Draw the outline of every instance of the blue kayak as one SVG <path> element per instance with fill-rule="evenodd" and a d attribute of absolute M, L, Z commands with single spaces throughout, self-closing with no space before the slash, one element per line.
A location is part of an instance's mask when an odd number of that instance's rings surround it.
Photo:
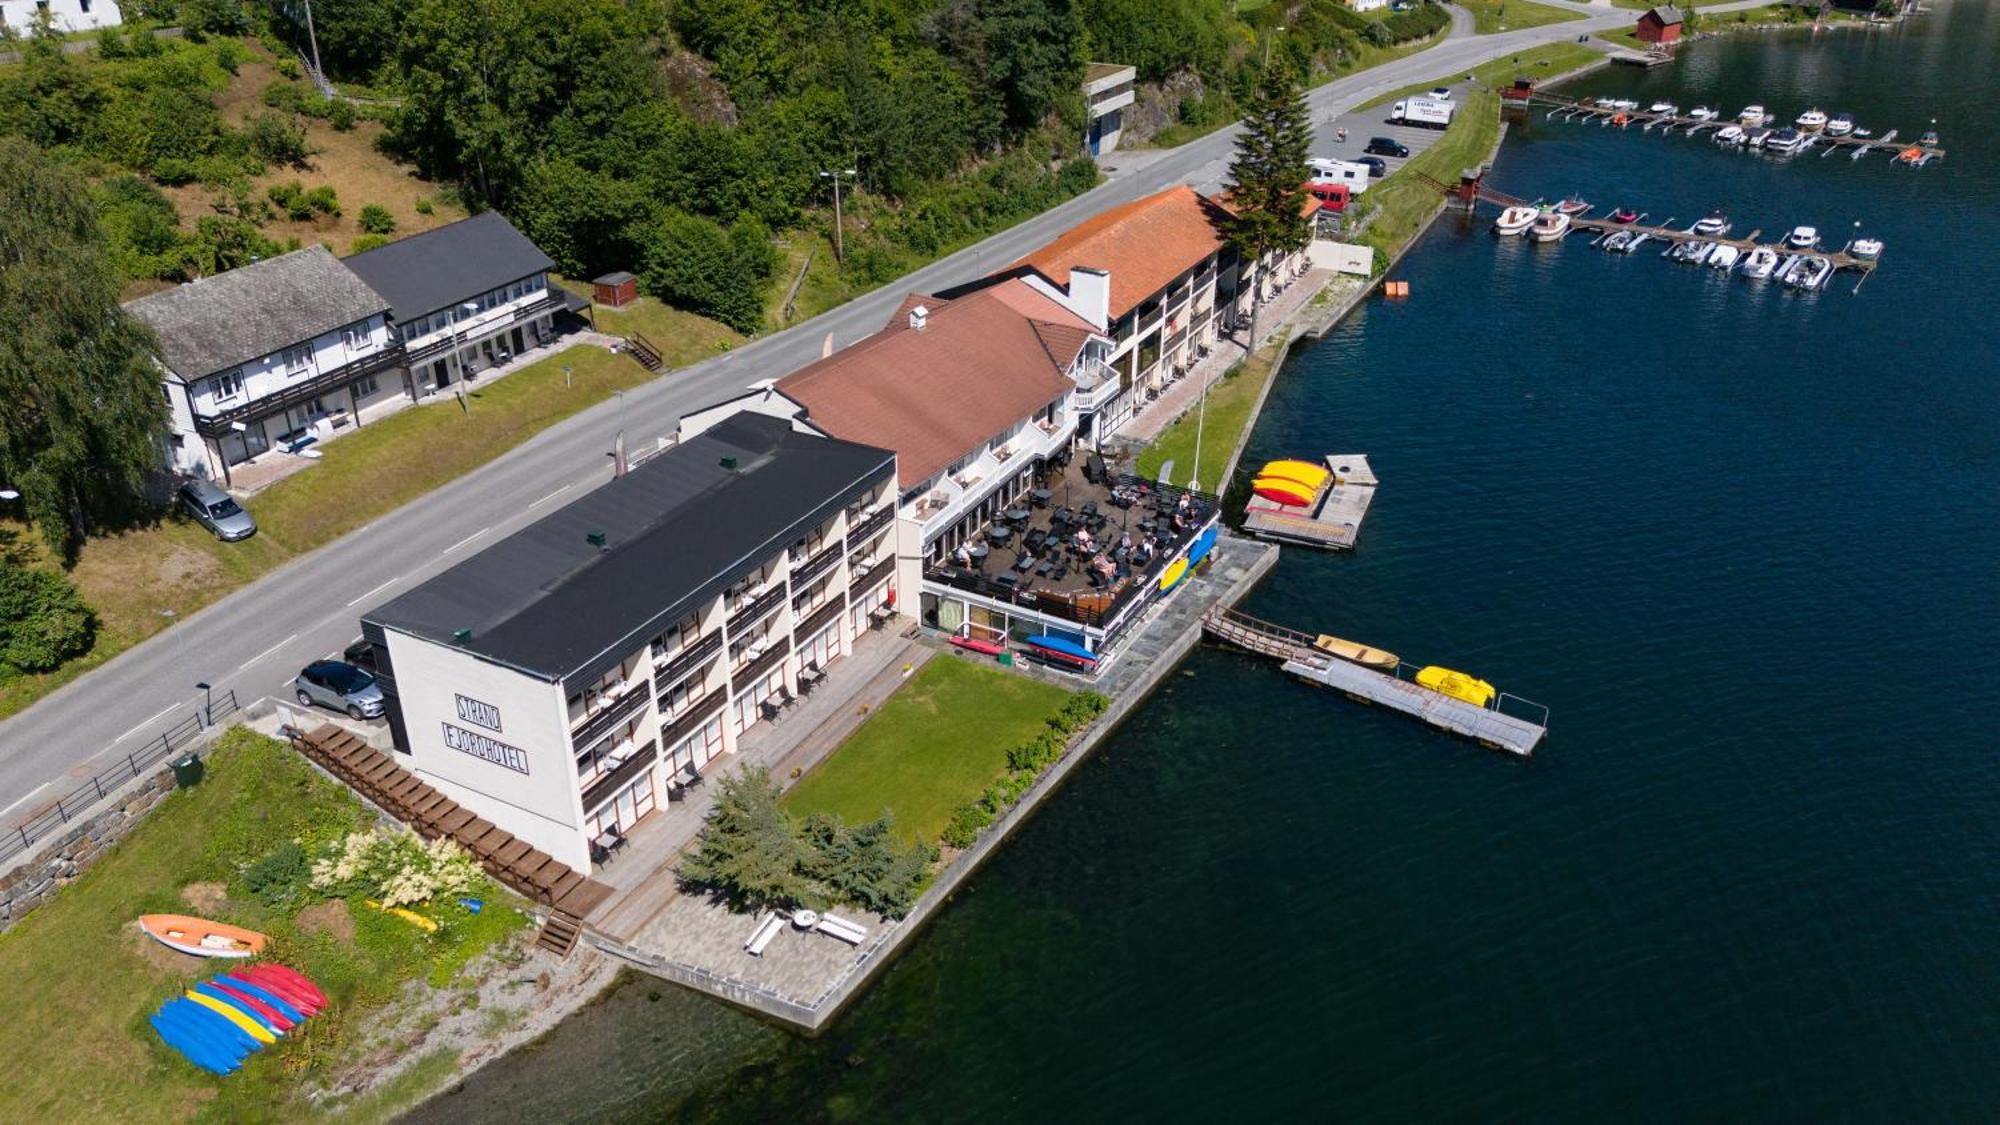
<path fill-rule="evenodd" d="M 1199 562 L 1211 551 L 1217 539 L 1218 533 L 1216 527 L 1210 527 L 1199 536 L 1190 547 L 1187 557 L 1190 567 Z"/>
<path fill-rule="evenodd" d="M 185 1009 L 195 1020 L 200 1027 L 210 1030 L 232 1044 L 245 1055 L 257 1049 L 260 1045 L 255 1038 L 222 1015 L 185 997 L 181 997 L 175 1003 L 185 1005 Z"/>
<path fill-rule="evenodd" d="M 1082 645 L 1066 638 L 1050 634 L 1042 634 L 1026 638 L 1025 643 L 1033 648 L 1072 662 L 1088 664 L 1094 664 L 1099 657 Z"/>
<path fill-rule="evenodd" d="M 190 1033 L 214 1045 L 218 1053 L 238 1062 L 256 1049 L 255 1040 L 215 1013 L 183 996 L 172 1001 L 161 1010 L 169 1019 L 187 1028 Z"/>
<path fill-rule="evenodd" d="M 194 985 L 194 990 L 228 1006 L 247 1017 L 270 1033 L 275 1038 L 282 1038 L 284 1033 L 273 1021 L 237 997 L 232 996 L 205 980 Z"/>
<path fill-rule="evenodd" d="M 304 1022 L 306 1016 L 284 999 L 237 974 L 223 974 L 219 979 L 229 985 L 269 1005 L 295 1024 Z"/>
<path fill-rule="evenodd" d="M 148 1020 L 166 1043 L 180 1053 L 192 1064 L 203 1070 L 220 1075 L 231 1073 L 240 1067 L 242 1055 L 236 1044 L 211 1035 L 207 1029 L 193 1020 L 187 1011 L 170 1003 Z"/>

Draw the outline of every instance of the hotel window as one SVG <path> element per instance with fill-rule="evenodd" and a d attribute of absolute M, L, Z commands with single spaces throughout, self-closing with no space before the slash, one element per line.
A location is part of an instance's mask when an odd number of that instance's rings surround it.
<path fill-rule="evenodd" d="M 692 705 L 705 697 L 707 674 L 704 670 L 690 676 L 685 680 L 664 692 L 659 699 L 659 707 L 662 720 L 669 722 L 683 714 Z"/>
<path fill-rule="evenodd" d="M 355 381 L 350 387 L 351 393 L 357 398 L 365 398 L 377 394 L 379 387 L 376 376 L 371 375 Z"/>
<path fill-rule="evenodd" d="M 373 334 L 370 328 L 360 325 L 346 327 L 343 331 L 343 344 L 350 351 L 366 350 L 373 344 Z"/>
<path fill-rule="evenodd" d="M 718 715 L 671 750 L 666 759 L 670 771 L 677 772 L 701 767 L 723 751 L 723 716 Z"/>
<path fill-rule="evenodd" d="M 284 349 L 281 355 L 281 364 L 288 374 L 299 374 L 310 369 L 314 350 L 309 343 Z"/>
<path fill-rule="evenodd" d="M 837 619 L 799 650 L 800 667 L 816 666 L 822 668 L 840 655 L 841 625 Z"/>
<path fill-rule="evenodd" d="M 214 396 L 218 402 L 228 402 L 243 395 L 243 377 L 240 370 L 233 370 L 214 377 Z"/>

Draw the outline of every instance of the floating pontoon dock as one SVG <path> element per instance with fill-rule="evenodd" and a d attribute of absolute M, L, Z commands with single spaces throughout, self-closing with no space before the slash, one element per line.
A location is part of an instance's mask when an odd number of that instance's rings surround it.
<path fill-rule="evenodd" d="M 1204 629 L 1211 637 L 1239 648 L 1282 661 L 1283 670 L 1302 679 L 1333 688 L 1360 702 L 1381 704 L 1417 718 L 1434 727 L 1527 758 L 1546 735 L 1548 708 L 1502 692 L 1493 708 L 1485 708 L 1414 683 L 1415 666 L 1399 663 L 1395 676 L 1329 655 L 1313 646 L 1317 637 L 1289 629 L 1219 606 L 1203 616 Z M 1539 721 L 1532 721 L 1501 709 L 1510 705 L 1517 711 L 1535 711 Z"/>
<path fill-rule="evenodd" d="M 1679 128 L 1687 137 L 1737 124 L 1734 119 L 1722 117 L 1700 118 L 1689 115 L 1656 113 L 1643 109 L 1621 109 L 1590 98 L 1576 99 L 1552 93 L 1536 91 L 1532 96 L 1532 104 L 1550 107 L 1545 119 L 1583 122 L 1622 128 L 1638 127 L 1641 132 L 1659 131 L 1663 136 Z M 1844 150 L 1853 160 L 1879 149 L 1894 155 L 1914 148 L 1918 155 L 1904 162 L 1920 168 L 1945 156 L 1945 150 L 1937 144 L 1913 143 L 1894 144 L 1898 130 L 1892 129 L 1880 136 L 1831 135 L 1822 131 L 1806 133 L 1812 147 L 1826 146 L 1821 156 Z"/>
<path fill-rule="evenodd" d="M 1324 458 L 1332 476 L 1326 489 L 1304 513 L 1255 495 L 1246 504 L 1243 530 L 1264 539 L 1332 549 L 1353 549 L 1378 483 L 1365 455 L 1335 455 Z"/>

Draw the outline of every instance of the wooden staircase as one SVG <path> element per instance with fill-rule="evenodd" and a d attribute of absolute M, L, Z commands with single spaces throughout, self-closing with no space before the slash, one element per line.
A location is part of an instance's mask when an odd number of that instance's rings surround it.
<path fill-rule="evenodd" d="M 663 359 L 659 349 L 642 335 L 635 332 L 625 339 L 633 357 L 649 372 L 659 372 L 663 366 Z"/>
<path fill-rule="evenodd" d="M 548 951 L 559 958 L 567 956 L 575 947 L 581 935 L 582 920 L 559 909 L 551 908 L 536 942 L 538 948 Z"/>

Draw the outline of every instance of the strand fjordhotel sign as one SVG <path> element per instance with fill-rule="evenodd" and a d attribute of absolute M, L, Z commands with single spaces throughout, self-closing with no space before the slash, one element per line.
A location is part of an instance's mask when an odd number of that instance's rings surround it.
<path fill-rule="evenodd" d="M 442 722 L 443 740 L 447 747 L 525 775 L 530 773 L 526 754 L 523 750 L 486 735 L 446 722 Z M 496 706 L 461 695 L 454 695 L 456 714 L 461 721 L 498 733 L 502 732 L 501 712 Z"/>

